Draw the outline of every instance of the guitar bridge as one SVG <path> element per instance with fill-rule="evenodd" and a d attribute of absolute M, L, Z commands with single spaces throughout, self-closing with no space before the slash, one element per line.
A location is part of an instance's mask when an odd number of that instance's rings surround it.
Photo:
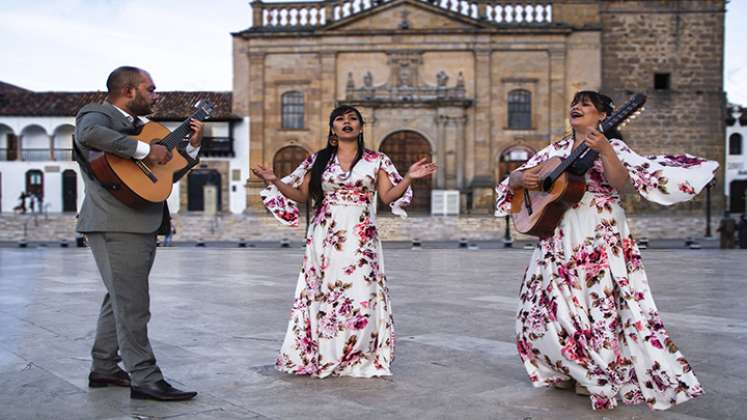
<path fill-rule="evenodd" d="M 151 182 L 155 183 L 159 180 L 158 179 L 154 173 L 150 170 L 147 165 L 140 160 L 135 160 L 136 165 L 140 168 L 143 172 L 151 181 Z"/>

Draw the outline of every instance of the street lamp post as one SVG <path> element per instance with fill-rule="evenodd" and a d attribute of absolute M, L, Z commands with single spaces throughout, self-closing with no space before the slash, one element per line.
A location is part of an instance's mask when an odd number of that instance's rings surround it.
<path fill-rule="evenodd" d="M 511 224 L 510 215 L 506 213 L 505 220 L 505 229 L 503 242 L 504 244 L 504 248 L 512 248 L 513 239 L 512 238 L 510 224 Z M 511 173 L 507 170 L 504 179 L 506 179 Z"/>
<path fill-rule="evenodd" d="M 711 189 L 715 184 L 715 179 L 706 185 L 706 223 L 705 238 L 712 238 L 711 225 Z"/>

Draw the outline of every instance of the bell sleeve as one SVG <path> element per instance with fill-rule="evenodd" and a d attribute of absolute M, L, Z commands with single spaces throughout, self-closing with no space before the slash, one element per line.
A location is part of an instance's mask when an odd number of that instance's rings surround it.
<path fill-rule="evenodd" d="M 260 196 L 264 205 L 271 214 L 282 224 L 297 227 L 299 223 L 299 209 L 296 202 L 284 196 L 275 185 L 271 185 L 261 191 Z M 305 176 L 312 168 L 316 155 L 314 154 L 305 159 L 292 173 L 281 179 L 281 181 L 297 189 L 303 182 Z"/>

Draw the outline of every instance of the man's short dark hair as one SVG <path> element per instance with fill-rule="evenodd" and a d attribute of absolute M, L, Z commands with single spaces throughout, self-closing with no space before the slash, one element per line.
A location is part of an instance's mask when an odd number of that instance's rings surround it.
<path fill-rule="evenodd" d="M 144 71 L 136 67 L 130 66 L 121 66 L 112 71 L 108 77 L 106 84 L 109 94 L 113 94 L 117 95 L 120 94 L 122 89 L 137 87 L 141 80 L 142 75 Z"/>

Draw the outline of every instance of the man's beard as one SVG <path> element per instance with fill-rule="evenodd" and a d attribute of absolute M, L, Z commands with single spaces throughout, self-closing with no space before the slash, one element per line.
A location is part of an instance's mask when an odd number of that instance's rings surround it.
<path fill-rule="evenodd" d="M 143 98 L 138 92 L 135 97 L 130 103 L 130 111 L 134 113 L 137 116 L 145 116 L 150 114 L 153 112 L 151 106 L 145 98 Z"/>

